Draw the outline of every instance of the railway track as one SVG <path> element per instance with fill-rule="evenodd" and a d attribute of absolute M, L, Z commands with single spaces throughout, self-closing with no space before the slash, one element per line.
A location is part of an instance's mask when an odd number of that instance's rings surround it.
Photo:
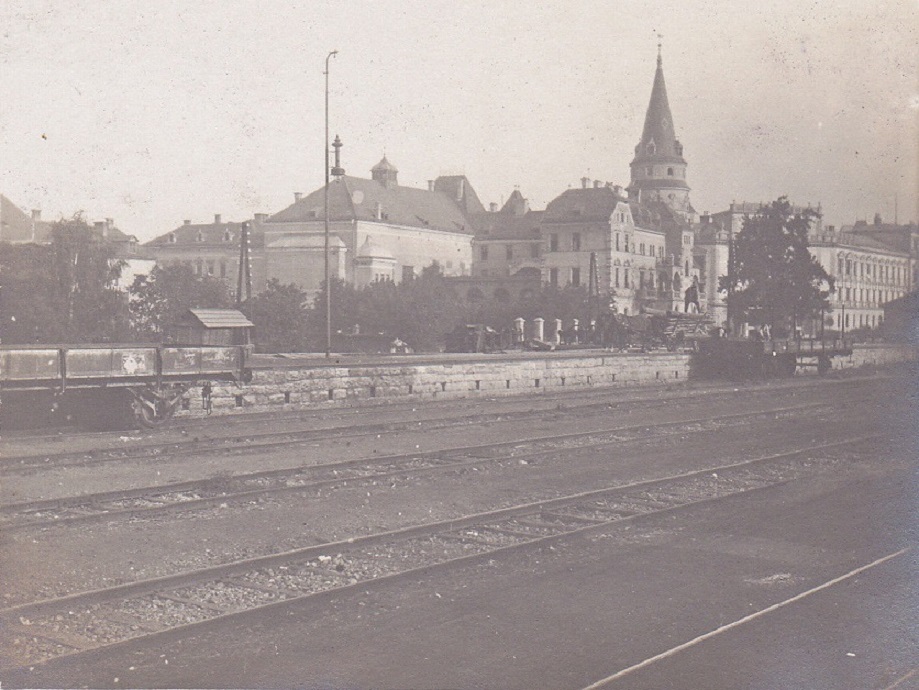
<path fill-rule="evenodd" d="M 525 503 L 445 521 L 389 531 L 168 576 L 1 609 L 0 624 L 6 632 L 1 654 L 15 669 L 80 655 L 104 654 L 116 647 L 141 646 L 198 631 L 215 629 L 233 619 L 399 578 L 411 577 L 430 570 L 458 567 L 517 550 L 537 548 L 587 532 L 607 530 L 710 502 L 736 496 L 835 470 L 845 471 L 847 457 L 859 457 L 858 448 L 881 437 L 871 434 L 738 461 L 725 458 L 701 470 Z"/>
<path fill-rule="evenodd" d="M 537 458 L 581 450 L 639 442 L 645 445 L 675 436 L 717 431 L 737 426 L 797 417 L 804 413 L 815 414 L 831 412 L 835 406 L 825 403 L 810 403 L 755 411 L 684 419 L 671 422 L 622 426 L 604 430 L 531 438 L 523 440 L 448 448 L 435 451 L 352 460 L 243 474 L 217 480 L 196 480 L 155 487 L 114 491 L 82 496 L 7 505 L 0 508 L 0 527 L 5 533 L 122 520 L 138 521 L 166 514 L 227 506 L 231 503 L 249 503 L 269 500 L 272 496 L 333 486 L 359 486 L 410 475 L 453 471 L 487 462 L 512 461 L 519 464 L 532 464 Z"/>
<path fill-rule="evenodd" d="M 368 424 L 359 423 L 317 429 L 313 426 L 309 428 L 221 435 L 215 438 L 195 438 L 162 443 L 123 445 L 76 451 L 14 455 L 7 453 L 0 464 L 0 475 L 14 475 L 62 467 L 89 467 L 115 462 L 196 456 L 209 453 L 231 455 L 246 455 L 325 440 L 366 437 L 403 431 L 417 431 L 421 424 L 426 432 L 486 423 L 554 419 L 560 414 L 576 415 L 594 411 L 615 410 L 624 407 L 633 412 L 653 410 L 686 401 L 699 405 L 713 397 L 723 398 L 725 390 L 719 390 L 698 394 L 611 401 L 605 398 L 572 405 L 570 398 L 561 398 L 565 403 L 531 409 L 543 401 L 531 401 L 526 408 L 458 416 L 454 414 Z M 753 394 L 774 394 L 774 387 L 764 387 L 751 390 L 745 389 L 743 394 L 748 401 Z M 794 387 L 796 391 L 816 388 L 817 384 Z"/>

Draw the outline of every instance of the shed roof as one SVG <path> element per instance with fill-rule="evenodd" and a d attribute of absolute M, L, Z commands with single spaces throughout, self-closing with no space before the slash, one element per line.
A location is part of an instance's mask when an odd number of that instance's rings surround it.
<path fill-rule="evenodd" d="M 206 328 L 229 328 L 254 327 L 254 324 L 247 319 L 240 311 L 233 309 L 189 309 L 189 312 Z"/>

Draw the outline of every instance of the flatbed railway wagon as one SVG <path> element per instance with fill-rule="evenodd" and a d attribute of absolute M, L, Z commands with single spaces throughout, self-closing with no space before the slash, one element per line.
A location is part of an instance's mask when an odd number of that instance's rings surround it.
<path fill-rule="evenodd" d="M 694 364 L 698 376 L 707 379 L 719 378 L 738 379 L 791 377 L 798 368 L 814 367 L 821 377 L 832 369 L 832 358 L 852 355 L 852 342 L 847 339 L 806 339 L 766 340 L 723 338 L 710 338 L 699 342 Z"/>
<path fill-rule="evenodd" d="M 244 345 L 227 346 L 115 345 L 44 345 L 0 347 L 0 391 L 4 412 L 9 413 L 25 409 L 49 410 L 53 407 L 71 416 L 82 425 L 97 428 L 125 426 L 133 422 L 145 427 L 156 427 L 173 417 L 188 389 L 207 381 L 247 382 L 252 376 L 247 366 L 248 347 Z"/>

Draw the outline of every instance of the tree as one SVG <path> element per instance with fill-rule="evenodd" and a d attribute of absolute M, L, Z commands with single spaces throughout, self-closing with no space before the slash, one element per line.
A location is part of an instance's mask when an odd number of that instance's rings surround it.
<path fill-rule="evenodd" d="M 6 343 L 78 342 L 121 340 L 127 336 L 129 322 L 125 294 L 115 286 L 124 263 L 115 258 L 113 249 L 85 222 L 79 213 L 69 219 L 62 219 L 52 225 L 50 245 L 4 246 L 0 260 L 3 276 L 3 338 Z"/>
<path fill-rule="evenodd" d="M 241 309 L 255 326 L 255 340 L 260 351 L 271 352 L 294 352 L 303 351 L 307 344 L 307 294 L 294 284 L 283 285 L 275 278 L 268 282 L 266 289 L 242 304 Z"/>
<path fill-rule="evenodd" d="M 808 233 L 811 225 L 820 215 L 812 209 L 795 213 L 786 197 L 781 197 L 752 216 L 745 218 L 742 230 L 735 236 L 729 275 L 719 277 L 719 288 L 728 292 L 728 309 L 734 318 L 753 323 L 769 325 L 776 333 L 787 332 L 807 319 L 819 318 L 820 314 L 829 308 L 828 296 L 833 290 L 833 280 L 808 250 Z"/>
<path fill-rule="evenodd" d="M 129 305 L 132 327 L 137 338 L 158 340 L 166 326 L 176 321 L 189 308 L 230 308 L 233 304 L 228 289 L 220 280 L 210 276 L 197 276 L 187 264 L 177 264 L 166 266 L 156 266 L 150 274 L 137 276 L 131 288 Z"/>

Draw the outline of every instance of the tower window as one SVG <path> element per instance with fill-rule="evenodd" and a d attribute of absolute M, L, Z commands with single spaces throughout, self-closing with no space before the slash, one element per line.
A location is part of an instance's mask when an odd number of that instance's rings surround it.
<path fill-rule="evenodd" d="M 671 166 L 671 168 L 668 168 L 667 171 L 668 176 L 674 176 L 674 170 Z"/>

